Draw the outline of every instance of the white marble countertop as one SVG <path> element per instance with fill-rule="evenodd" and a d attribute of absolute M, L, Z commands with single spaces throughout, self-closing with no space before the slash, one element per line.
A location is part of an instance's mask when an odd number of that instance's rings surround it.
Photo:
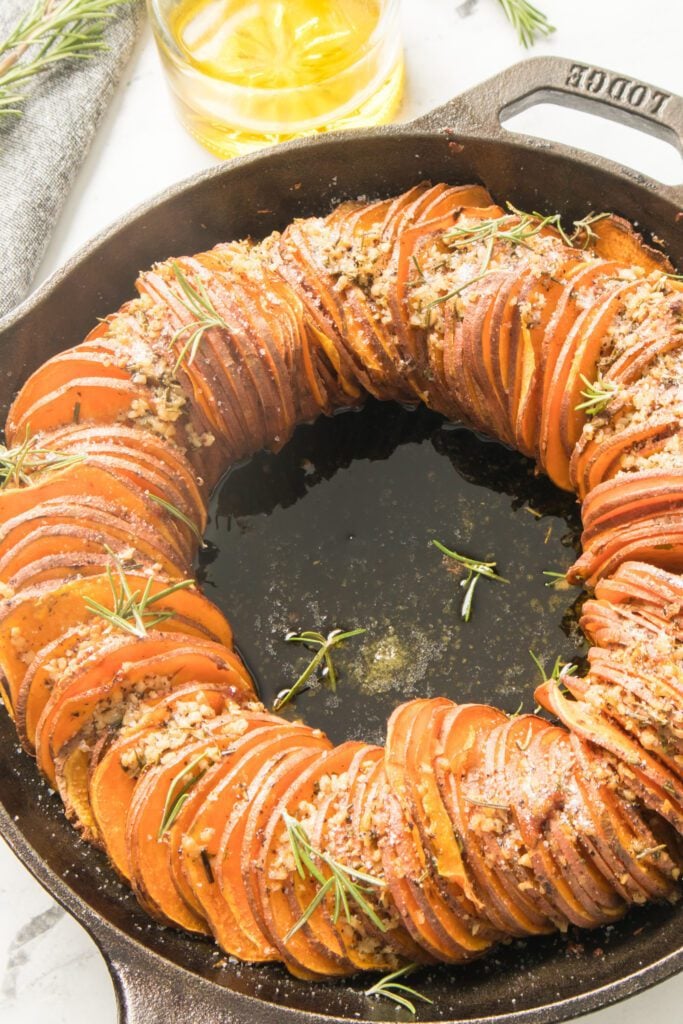
<path fill-rule="evenodd" d="M 188 137 L 176 121 L 149 34 L 145 32 L 63 213 L 38 277 L 41 281 L 86 240 L 124 212 L 174 182 L 217 161 Z M 114 996 L 104 963 L 89 936 L 53 903 L 4 845 L 0 843 L 0 1021 L 4 1024 L 84 1024 L 95 1019 L 101 1024 L 113 1024 L 117 1017 Z M 400 118 L 415 117 L 525 55 L 494 0 L 402 0 L 408 71 L 407 94 Z M 608 67 L 676 92 L 683 92 L 680 49 L 683 18 L 678 0 L 537 0 L 558 28 L 554 38 L 535 47 L 534 54 L 553 53 Z M 539 106 L 517 118 L 519 129 L 565 141 L 619 160 L 668 183 L 683 180 L 681 159 L 671 146 L 614 124 L 558 108 Z M 672 1024 L 682 1020 L 683 976 L 623 1003 L 582 1019 L 588 1024 Z"/>

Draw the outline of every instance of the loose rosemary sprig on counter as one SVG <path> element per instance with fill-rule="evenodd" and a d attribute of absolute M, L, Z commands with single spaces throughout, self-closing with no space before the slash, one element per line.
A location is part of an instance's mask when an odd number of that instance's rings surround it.
<path fill-rule="evenodd" d="M 382 977 L 375 984 L 365 991 L 366 996 L 374 996 L 388 999 L 396 1003 L 413 1015 L 417 1012 L 413 1000 L 417 999 L 433 1006 L 433 1001 L 413 988 L 397 981 L 414 971 L 418 965 L 414 964 L 409 964 Z"/>
<path fill-rule="evenodd" d="M 585 400 L 575 406 L 576 411 L 583 410 L 588 418 L 603 412 L 619 390 L 617 382 L 605 380 L 599 372 L 596 381 L 590 382 L 582 373 L 580 376 L 585 385 L 585 389 L 580 394 Z"/>
<path fill-rule="evenodd" d="M 176 263 L 172 262 L 172 270 L 183 294 L 180 300 L 185 307 L 195 318 L 191 323 L 184 325 L 176 331 L 171 340 L 172 345 L 184 335 L 188 335 L 176 360 L 174 373 L 185 360 L 188 367 L 194 361 L 206 329 L 216 328 L 229 329 L 227 324 L 217 311 L 203 284 L 199 282 L 196 289 Z"/>
<path fill-rule="evenodd" d="M 331 655 L 332 649 L 343 641 L 367 632 L 365 628 L 357 628 L 349 631 L 333 630 L 325 637 L 322 633 L 315 631 L 305 631 L 299 634 L 292 632 L 284 636 L 287 642 L 296 642 L 318 648 L 308 666 L 291 687 L 284 690 L 277 696 L 273 706 L 273 711 L 279 711 L 302 691 L 313 674 L 323 662 L 333 691 L 336 690 L 337 677 Z"/>
<path fill-rule="evenodd" d="M 334 898 L 333 921 L 336 925 L 342 910 L 348 923 L 352 921 L 350 906 L 351 901 L 383 933 L 387 928 L 365 896 L 373 889 L 385 888 L 385 881 L 342 864 L 327 853 L 317 850 L 311 843 L 305 828 L 296 818 L 283 810 L 283 816 L 297 872 L 302 879 L 308 877 L 317 882 L 320 887 L 300 918 L 284 938 L 285 944 L 307 922 L 316 909 L 330 892 Z M 323 866 L 331 873 L 326 876 Z"/>
<path fill-rule="evenodd" d="M 459 563 L 469 570 L 467 577 L 461 581 L 461 586 L 465 588 L 465 594 L 461 609 L 461 614 L 464 621 L 469 622 L 471 617 L 472 606 L 475 588 L 481 577 L 483 577 L 505 583 L 510 583 L 496 572 L 497 565 L 495 561 L 485 562 L 467 557 L 449 549 L 438 540 L 432 538 L 432 544 L 443 554 Z"/>
<path fill-rule="evenodd" d="M 170 609 L 159 611 L 150 610 L 154 604 L 176 592 L 194 585 L 194 581 L 190 579 L 180 580 L 152 595 L 151 590 L 154 580 L 151 576 L 148 580 L 143 590 L 132 591 L 126 577 L 122 563 L 110 548 L 106 548 L 112 562 L 107 567 L 107 574 L 112 596 L 111 609 L 92 598 L 84 597 L 84 603 L 88 609 L 115 627 L 140 638 L 145 637 L 149 630 L 172 618 L 175 613 Z"/>
<path fill-rule="evenodd" d="M 36 446 L 37 437 L 31 437 L 29 428 L 27 427 L 23 443 L 10 449 L 0 444 L 0 490 L 15 486 L 33 486 L 32 474 L 48 471 L 58 470 L 85 460 L 85 454 L 70 454 Z"/>
<path fill-rule="evenodd" d="M 539 36 L 548 36 L 554 32 L 555 28 L 549 21 L 546 15 L 527 0 L 498 0 L 507 18 L 516 31 L 520 44 L 526 48 L 530 48 Z"/>
<path fill-rule="evenodd" d="M 35 0 L 33 7 L 20 19 L 6 40 L 0 44 L 0 115 L 20 115 L 25 97 L 24 87 L 29 80 L 59 62 L 88 59 L 98 52 L 107 48 L 103 40 L 103 31 L 106 24 L 114 15 L 115 9 L 132 0 Z"/>

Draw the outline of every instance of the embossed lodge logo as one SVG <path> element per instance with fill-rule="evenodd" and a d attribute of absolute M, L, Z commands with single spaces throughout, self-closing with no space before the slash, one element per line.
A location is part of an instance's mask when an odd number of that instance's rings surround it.
<path fill-rule="evenodd" d="M 578 91 L 597 96 L 606 96 L 627 109 L 640 110 L 652 116 L 659 117 L 671 97 L 669 93 L 654 89 L 642 82 L 622 76 L 612 75 L 602 69 L 580 64 L 572 64 L 564 84 Z"/>

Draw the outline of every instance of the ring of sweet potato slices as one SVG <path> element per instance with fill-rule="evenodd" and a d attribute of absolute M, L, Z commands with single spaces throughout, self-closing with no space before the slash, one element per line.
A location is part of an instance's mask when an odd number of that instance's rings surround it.
<path fill-rule="evenodd" d="M 397 198 L 341 203 L 328 216 L 302 219 L 258 243 L 248 239 L 159 264 L 138 277 L 139 296 L 99 323 L 82 343 L 42 364 L 17 394 L 6 422 L 0 512 L 0 691 L 26 751 L 33 754 L 83 839 L 99 846 L 151 916 L 167 925 L 211 936 L 227 954 L 249 962 L 280 961 L 297 977 L 311 981 L 436 962 L 463 963 L 507 939 L 607 924 L 645 900 L 676 900 L 683 857 L 683 533 L 683 287 L 666 258 L 616 215 L 590 214 L 568 234 L 558 218 L 496 205 L 484 187 L 419 184 Z M 267 712 L 233 646 L 230 624 L 190 579 L 210 491 L 227 467 L 263 447 L 279 450 L 299 423 L 361 403 L 366 397 L 422 404 L 513 446 L 582 502 L 583 551 L 567 577 L 590 590 L 580 623 L 591 645 L 586 674 L 547 679 L 536 691 L 537 702 L 560 722 L 440 698 L 410 700 L 393 711 L 384 748 L 354 740 L 334 747 L 320 731 Z"/>

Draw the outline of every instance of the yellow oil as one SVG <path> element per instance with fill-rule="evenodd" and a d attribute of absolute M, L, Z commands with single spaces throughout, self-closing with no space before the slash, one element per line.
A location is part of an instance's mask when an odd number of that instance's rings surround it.
<path fill-rule="evenodd" d="M 403 80 L 403 63 L 394 0 L 165 0 L 149 0 L 157 41 L 181 115 L 189 130 L 207 147 L 222 156 L 232 156 L 268 143 L 343 127 L 360 127 L 385 122 L 393 116 L 400 102 Z"/>

